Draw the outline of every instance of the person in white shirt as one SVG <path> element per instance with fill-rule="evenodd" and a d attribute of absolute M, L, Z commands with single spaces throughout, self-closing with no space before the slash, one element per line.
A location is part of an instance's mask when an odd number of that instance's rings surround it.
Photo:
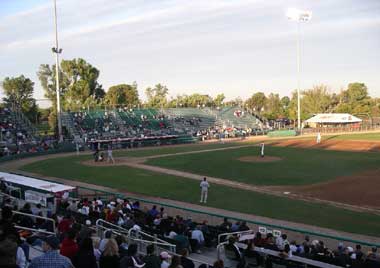
<path fill-rule="evenodd" d="M 200 183 L 201 193 L 201 197 L 200 201 L 202 204 L 202 202 L 206 203 L 207 201 L 208 194 L 208 190 L 210 186 L 208 182 L 207 181 L 206 177 L 204 177 L 202 182 Z"/>
<path fill-rule="evenodd" d="M 317 134 L 317 144 L 320 144 L 321 142 L 321 134 L 319 131 Z"/>
<path fill-rule="evenodd" d="M 201 253 L 199 249 L 204 245 L 204 237 L 203 233 L 199 228 L 197 225 L 196 229 L 191 232 L 191 239 L 197 240 L 197 248 L 196 252 L 199 253 Z"/>
<path fill-rule="evenodd" d="M 113 157 L 112 150 L 112 146 L 110 145 L 108 145 L 107 156 L 107 162 L 113 161 L 112 162 L 114 165 L 115 163 L 115 161 Z"/>

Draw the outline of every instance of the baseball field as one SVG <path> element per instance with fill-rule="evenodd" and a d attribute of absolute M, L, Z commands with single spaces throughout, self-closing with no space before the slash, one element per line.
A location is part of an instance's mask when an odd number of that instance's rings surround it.
<path fill-rule="evenodd" d="M 245 141 L 223 144 L 219 143 L 161 147 L 117 151 L 113 152 L 116 159 L 116 164 L 94 163 L 90 154 L 55 157 L 40 161 L 19 165 L 20 170 L 36 175 L 61 178 L 73 181 L 79 181 L 113 188 L 119 192 L 131 192 L 143 195 L 182 201 L 192 204 L 199 203 L 199 180 L 207 175 L 211 185 L 207 206 L 217 208 L 328 228 L 336 230 L 379 237 L 380 227 L 380 134 L 368 134 L 325 137 L 321 145 L 316 145 L 314 138 L 271 140 L 265 140 L 265 158 L 259 157 L 259 140 Z"/>

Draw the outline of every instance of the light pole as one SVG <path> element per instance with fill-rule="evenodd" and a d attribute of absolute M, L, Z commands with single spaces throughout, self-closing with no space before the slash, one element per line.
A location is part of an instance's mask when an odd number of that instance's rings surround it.
<path fill-rule="evenodd" d="M 57 108 L 57 112 L 58 130 L 59 142 L 63 141 L 62 129 L 61 114 L 60 96 L 59 75 L 59 54 L 63 53 L 61 48 L 59 48 L 58 41 L 58 32 L 57 19 L 57 15 L 56 0 L 54 0 L 54 14 L 55 34 L 55 47 L 52 48 L 52 52 L 55 53 L 56 67 L 56 91 L 57 105 L 56 103 Z"/>
<path fill-rule="evenodd" d="M 301 113 L 300 94 L 300 23 L 302 22 L 306 22 L 310 20 L 312 16 L 312 12 L 310 11 L 305 11 L 292 8 L 289 8 L 286 13 L 286 17 L 287 16 L 289 20 L 292 20 L 297 22 L 297 109 L 298 129 L 301 130 Z"/>

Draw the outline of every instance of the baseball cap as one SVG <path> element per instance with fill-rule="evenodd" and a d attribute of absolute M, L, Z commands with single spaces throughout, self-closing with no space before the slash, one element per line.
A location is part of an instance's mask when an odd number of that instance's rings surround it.
<path fill-rule="evenodd" d="M 43 241 L 48 244 L 51 248 L 57 250 L 55 249 L 59 249 L 60 243 L 59 239 L 54 235 L 49 235 L 51 236 L 48 236 L 44 238 L 42 238 Z"/>
<path fill-rule="evenodd" d="M 91 221 L 89 220 L 87 220 L 86 219 L 85 224 L 89 226 L 90 224 L 91 226 Z"/>
<path fill-rule="evenodd" d="M 169 252 L 164 251 L 160 253 L 160 257 L 163 259 L 167 259 L 172 257 L 167 253 Z"/>

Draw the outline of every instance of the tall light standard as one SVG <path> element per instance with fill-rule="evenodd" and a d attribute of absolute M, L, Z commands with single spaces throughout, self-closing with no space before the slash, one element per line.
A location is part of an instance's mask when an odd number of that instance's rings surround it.
<path fill-rule="evenodd" d="M 301 114 L 300 95 L 300 23 L 302 22 L 306 22 L 310 20 L 312 16 L 312 12 L 310 11 L 306 11 L 293 8 L 289 8 L 286 13 L 286 17 L 287 16 L 289 20 L 292 20 L 297 22 L 297 111 L 298 125 L 298 129 L 301 130 Z"/>
<path fill-rule="evenodd" d="M 52 52 L 55 53 L 56 67 L 56 85 L 57 111 L 58 131 L 59 138 L 59 142 L 63 141 L 62 129 L 61 114 L 60 95 L 59 74 L 59 54 L 63 53 L 61 48 L 59 48 L 58 41 L 58 32 L 57 19 L 57 15 L 56 0 L 54 0 L 54 14 L 55 34 L 55 47 L 52 48 Z"/>

